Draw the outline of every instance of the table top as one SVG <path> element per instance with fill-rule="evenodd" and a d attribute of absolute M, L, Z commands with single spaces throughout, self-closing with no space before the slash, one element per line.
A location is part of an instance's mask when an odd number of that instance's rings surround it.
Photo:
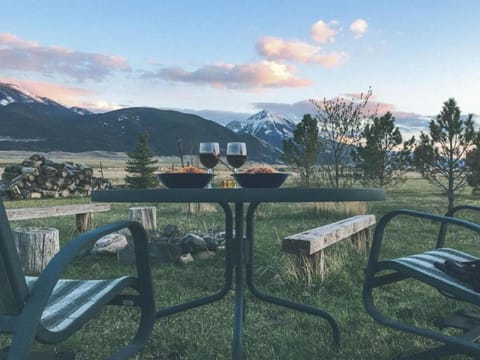
<path fill-rule="evenodd" d="M 93 191 L 91 197 L 92 201 L 113 202 L 129 202 L 133 203 L 137 202 L 156 203 L 180 203 L 191 202 L 195 203 L 210 202 L 222 203 L 277 202 L 335 202 L 358 201 L 378 201 L 385 200 L 385 191 L 382 189 L 363 189 L 309 188 L 266 188 L 230 189 L 215 188 L 211 189 L 117 189 Z"/>

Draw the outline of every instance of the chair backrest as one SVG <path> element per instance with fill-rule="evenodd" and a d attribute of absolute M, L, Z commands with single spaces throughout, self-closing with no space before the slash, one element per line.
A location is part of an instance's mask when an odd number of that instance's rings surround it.
<path fill-rule="evenodd" d="M 16 247 L 2 200 L 0 200 L 0 283 L 2 287 L 0 291 L 0 315 L 14 315 L 18 314 L 23 305 L 28 294 L 28 290 Z"/>

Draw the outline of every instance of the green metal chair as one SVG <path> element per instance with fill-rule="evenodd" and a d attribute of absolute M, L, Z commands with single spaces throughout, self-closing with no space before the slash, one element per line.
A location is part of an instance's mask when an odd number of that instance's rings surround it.
<path fill-rule="evenodd" d="M 480 292 L 475 291 L 472 285 L 446 273 L 437 264 L 444 264 L 446 260 L 460 262 L 476 260 L 480 258 L 453 248 L 444 247 L 445 235 L 448 227 L 459 226 L 480 234 L 480 225 L 454 217 L 459 210 L 470 210 L 479 211 L 480 207 L 464 205 L 456 207 L 444 216 L 411 210 L 400 210 L 387 213 L 377 224 L 369 257 L 363 289 L 363 299 L 367 312 L 377 321 L 386 326 L 411 333 L 440 342 L 442 345 L 422 351 L 401 359 L 437 359 L 445 355 L 460 354 L 466 354 L 480 359 L 480 344 L 478 340 L 480 336 L 480 316 L 474 312 L 459 311 L 442 319 L 438 319 L 433 322 L 433 326 L 420 327 L 387 314 L 376 306 L 374 290 L 386 286 L 400 282 L 407 279 L 413 279 L 432 287 L 438 290 L 440 294 L 451 299 L 471 304 L 473 308 L 480 305 Z M 382 248 L 386 226 L 394 219 L 401 217 L 426 219 L 439 224 L 439 232 L 435 248 L 424 252 L 397 258 L 387 259 L 381 258 Z M 457 331 L 443 331 L 454 327 Z M 390 288 L 386 287 L 382 289 L 388 293 Z"/>
<path fill-rule="evenodd" d="M 138 328 L 132 340 L 122 349 L 112 355 L 110 359 L 127 359 L 143 349 L 151 334 L 155 317 L 155 309 L 150 268 L 148 257 L 147 237 L 144 229 L 139 223 L 132 221 L 119 221 L 82 234 L 65 244 L 48 264 L 38 277 L 26 277 L 22 271 L 18 255 L 4 207 L 0 200 L 0 272 L 1 288 L 0 295 L 0 333 L 10 334 L 11 338 L 10 346 L 3 350 L 8 360 L 16 360 L 46 358 L 51 359 L 52 355 L 38 354 L 32 355 L 31 351 L 34 341 L 47 344 L 56 344 L 62 342 L 77 331 L 85 323 L 96 316 L 105 305 L 135 306 L 140 308 L 140 319 Z M 105 280 L 65 280 L 60 278 L 70 261 L 84 248 L 93 244 L 96 240 L 105 235 L 119 230 L 127 227 L 133 235 L 136 260 L 137 276 L 126 276 Z"/>

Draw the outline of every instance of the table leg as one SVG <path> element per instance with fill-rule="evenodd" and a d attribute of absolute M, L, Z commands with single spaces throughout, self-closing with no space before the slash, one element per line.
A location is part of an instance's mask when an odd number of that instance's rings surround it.
<path fill-rule="evenodd" d="M 235 308 L 232 345 L 232 360 L 242 360 L 242 354 L 243 333 L 244 317 L 244 312 L 245 308 L 244 301 L 243 266 L 244 258 L 243 251 L 243 204 L 241 203 L 235 203 L 235 238 L 234 245 L 232 248 L 234 252 L 233 256 L 234 260 L 233 261 L 235 269 L 235 301 L 234 308 Z"/>
<path fill-rule="evenodd" d="M 187 310 L 193 308 L 217 301 L 224 297 L 232 287 L 233 277 L 233 268 L 234 264 L 232 256 L 233 252 L 232 250 L 233 242 L 233 220 L 232 211 L 228 203 L 219 203 L 225 214 L 225 231 L 226 235 L 225 244 L 225 268 L 224 283 L 222 288 L 213 294 L 198 298 L 182 303 L 158 309 L 156 313 L 156 318 L 158 318 Z"/>
<path fill-rule="evenodd" d="M 246 239 L 248 252 L 246 266 L 246 279 L 247 285 L 252 294 L 261 300 L 285 307 L 324 318 L 330 325 L 332 329 L 334 343 L 338 346 L 340 341 L 340 334 L 338 325 L 334 317 L 324 310 L 305 304 L 294 302 L 290 300 L 278 297 L 260 290 L 254 283 L 253 268 L 253 254 L 254 224 L 253 219 L 254 213 L 259 203 L 251 203 L 247 209 L 246 220 Z"/>

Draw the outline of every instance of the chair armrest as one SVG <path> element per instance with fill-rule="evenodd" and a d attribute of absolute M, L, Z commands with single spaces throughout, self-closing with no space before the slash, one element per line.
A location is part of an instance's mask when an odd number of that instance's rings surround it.
<path fill-rule="evenodd" d="M 460 205 L 453 208 L 446 213 L 445 216 L 451 216 L 453 217 L 456 212 L 463 210 L 467 210 L 480 211 L 480 206 L 474 205 Z"/>
<path fill-rule="evenodd" d="M 443 224 L 452 224 L 464 227 L 480 234 L 480 225 L 474 223 L 469 221 L 449 216 L 438 215 L 420 211 L 405 209 L 402 209 L 393 211 L 386 214 L 379 220 L 375 229 L 372 245 L 368 261 L 367 270 L 372 269 L 377 262 L 381 249 L 385 228 L 392 219 L 398 216 L 404 215 L 413 217 L 426 219 Z"/>
<path fill-rule="evenodd" d="M 151 271 L 148 259 L 148 242 L 146 233 L 143 227 L 140 223 L 133 221 L 120 221 L 102 226 L 84 233 L 73 239 L 63 246 L 60 250 L 52 259 L 38 278 L 31 290 L 31 298 L 25 305 L 22 315 L 29 320 L 30 324 L 38 324 L 42 312 L 55 286 L 65 269 L 74 257 L 86 246 L 93 243 L 97 240 L 104 236 L 124 228 L 128 228 L 131 232 L 134 240 L 134 247 L 136 258 L 137 273 L 139 281 L 138 285 L 141 290 L 146 290 L 149 296 L 153 296 Z"/>
<path fill-rule="evenodd" d="M 472 205 L 459 205 L 449 210 L 445 215 L 445 216 L 454 217 L 457 212 L 465 210 L 478 211 L 480 211 L 480 206 Z M 436 247 L 439 248 L 444 246 L 445 239 L 447 228 L 448 227 L 446 223 L 442 223 L 439 233 Z"/>

